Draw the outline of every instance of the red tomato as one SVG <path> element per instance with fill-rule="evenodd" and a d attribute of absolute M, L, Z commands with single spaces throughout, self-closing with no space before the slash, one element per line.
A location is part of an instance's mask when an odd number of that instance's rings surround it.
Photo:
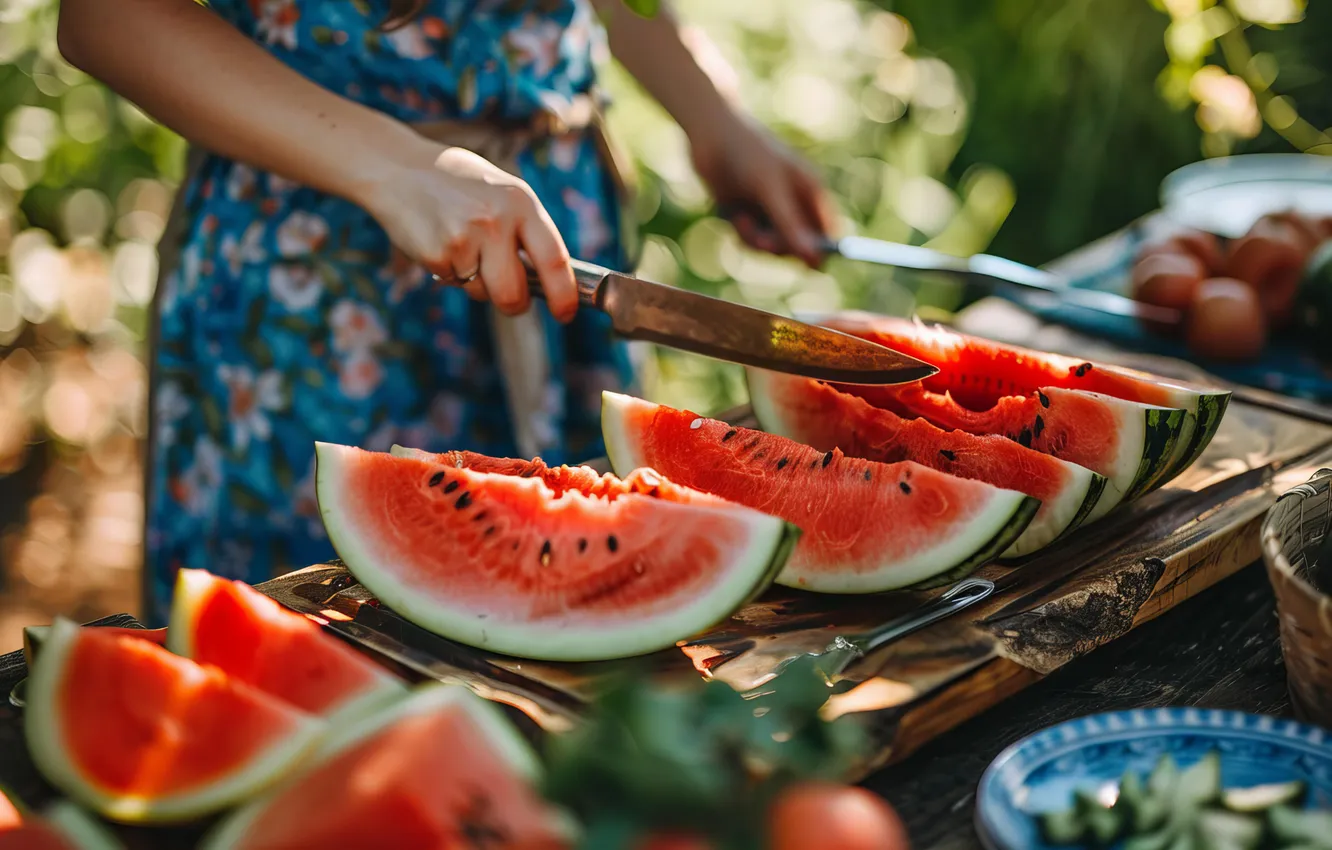
<path fill-rule="evenodd" d="M 809 782 L 792 786 L 776 799 L 769 814 L 768 850 L 909 850 L 909 841 L 904 825 L 894 810 L 884 800 L 863 788 L 825 783 Z"/>
<path fill-rule="evenodd" d="M 1177 255 L 1182 254 L 1195 258 L 1203 265 L 1203 277 L 1222 271 L 1224 266 L 1225 253 L 1219 239 L 1211 232 L 1189 229 L 1177 233 L 1161 241 L 1149 244 L 1140 251 L 1136 261 L 1141 262 L 1150 256 L 1161 254 Z"/>
<path fill-rule="evenodd" d="M 656 834 L 648 836 L 636 844 L 633 850 L 711 850 L 711 845 L 704 839 L 695 835 L 670 833 L 671 834 Z"/>
<path fill-rule="evenodd" d="M 1227 261 L 1227 277 L 1249 284 L 1257 293 L 1263 311 L 1272 322 L 1279 325 L 1287 320 L 1310 252 L 1305 239 L 1292 225 L 1270 220 L 1260 220 L 1248 234 L 1231 243 Z"/>
<path fill-rule="evenodd" d="M 1315 219 L 1292 210 L 1266 214 L 1256 221 L 1250 229 L 1249 233 L 1265 233 L 1286 228 L 1297 235 L 1306 253 L 1312 253 L 1325 238 Z"/>
<path fill-rule="evenodd" d="M 1267 327 L 1260 307 L 1259 298 L 1252 287 L 1241 281 L 1224 278 L 1214 278 L 1203 282 L 1188 315 L 1186 332 L 1189 346 L 1196 353 L 1213 359 L 1235 361 L 1249 359 L 1260 353 L 1265 346 L 1267 335 Z"/>
<path fill-rule="evenodd" d="M 22 824 L 23 820 L 21 813 L 14 804 L 3 792 L 0 792 L 0 832 L 16 828 Z"/>
<path fill-rule="evenodd" d="M 1132 273 L 1132 294 L 1138 301 L 1184 311 L 1192 303 L 1198 286 L 1207 274 L 1203 263 L 1191 254 L 1177 250 L 1159 252 L 1146 255 L 1135 264 Z M 1148 328 L 1160 332 L 1168 332 L 1172 329 L 1147 322 Z"/>

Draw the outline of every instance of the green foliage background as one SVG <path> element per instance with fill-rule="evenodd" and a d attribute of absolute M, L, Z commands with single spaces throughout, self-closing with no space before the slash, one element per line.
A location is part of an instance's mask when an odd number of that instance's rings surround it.
<path fill-rule="evenodd" d="M 1173 168 L 1206 155 L 1235 151 L 1332 150 L 1321 128 L 1332 122 L 1327 83 L 1332 4 L 1274 0 L 679 0 L 680 15 L 708 37 L 700 53 L 749 108 L 820 166 L 853 229 L 966 254 L 984 249 L 1039 263 L 1115 229 L 1155 206 L 1159 180 Z M 133 610 L 132 579 L 138 564 L 138 439 L 143 432 L 145 311 L 156 269 L 153 250 L 181 164 L 182 141 L 60 60 L 54 43 L 54 0 L 10 0 L 0 5 L 0 502 L 12 507 L 0 517 L 0 585 L 12 589 L 0 605 L 0 637 L 8 610 Z M 687 148 L 677 128 L 614 67 L 607 78 L 618 99 L 611 122 L 639 164 L 643 179 L 638 213 L 648 239 L 641 271 L 654 278 L 780 310 L 956 308 L 963 293 L 836 261 L 819 273 L 741 249 L 730 227 L 717 219 L 688 165 Z M 646 367 L 647 392 L 663 401 L 711 412 L 744 399 L 738 370 L 673 352 L 655 352 Z"/>

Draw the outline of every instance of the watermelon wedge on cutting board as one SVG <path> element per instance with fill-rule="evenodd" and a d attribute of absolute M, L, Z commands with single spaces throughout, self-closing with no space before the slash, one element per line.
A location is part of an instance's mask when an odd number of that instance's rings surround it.
<path fill-rule="evenodd" d="M 414 850 L 474 847 L 521 850 L 564 850 L 572 845 L 573 821 L 541 798 L 533 786 L 539 772 L 538 757 L 498 709 L 461 686 L 429 683 L 389 709 L 367 717 L 332 735 L 308 768 L 272 792 L 254 800 L 220 823 L 202 844 L 200 850 L 329 850 L 335 848 Z"/>
<path fill-rule="evenodd" d="M 881 343 L 940 367 L 940 372 L 918 385 L 890 388 L 844 388 L 882 407 L 892 407 L 894 397 L 911 413 L 924 416 L 942 427 L 1021 438 L 1026 431 L 1032 447 L 1056 454 L 1107 475 L 1123 498 L 1133 498 L 1170 480 L 1192 464 L 1215 436 L 1231 396 L 1228 391 L 1189 386 L 1126 369 L 990 341 L 915 321 L 858 312 L 846 312 L 816 318 L 820 324 Z M 1102 439 L 1103 447 L 1098 453 L 1090 434 Z M 1041 416 L 1042 434 L 1036 433 L 1036 417 Z M 1082 436 L 1077 446 L 1062 444 Z"/>
<path fill-rule="evenodd" d="M 323 443 L 317 444 L 317 493 L 329 537 L 348 568 L 379 600 L 416 624 L 461 643 L 515 656 L 556 660 L 599 660 L 631 656 L 666 648 L 717 623 L 767 587 L 788 556 L 799 531 L 782 520 L 648 474 L 619 479 L 583 468 L 550 470 L 541 465 L 469 454 L 379 453 Z"/>
<path fill-rule="evenodd" d="M 603 393 L 603 432 L 611 464 L 619 474 L 649 467 L 680 483 L 780 516 L 804 532 L 778 581 L 782 585 L 825 593 L 867 593 L 945 582 L 970 572 L 1008 550 L 1030 524 L 1041 503 L 1025 494 L 953 476 L 910 461 L 886 464 L 846 457 L 841 451 L 820 451 L 773 434 L 744 429 L 621 394 Z"/>
<path fill-rule="evenodd" d="M 228 676 L 216 668 L 201 666 L 146 640 L 56 620 L 46 638 L 28 680 L 25 728 L 29 754 L 45 778 L 65 794 L 109 819 L 131 823 L 163 823 L 204 816 L 241 801 L 276 780 L 306 756 L 326 730 L 324 722 Z"/>
<path fill-rule="evenodd" d="M 1033 520 L 1003 555 L 1011 558 L 1030 554 L 1057 540 L 1086 521 L 1099 502 L 1106 482 L 1105 477 L 1068 461 L 1032 450 L 1002 436 L 976 436 L 963 431 L 944 431 L 922 418 L 907 419 L 821 382 L 792 375 L 749 368 L 747 374 L 753 411 L 762 429 L 824 451 L 839 449 L 851 456 L 886 463 L 910 460 L 946 473 L 1022 492 L 1042 502 Z"/>
<path fill-rule="evenodd" d="M 41 816 L 29 816 L 19 825 L 0 831 L 0 850 L 122 850 L 123 845 L 112 836 L 103 824 L 77 806 L 67 801 L 60 801 L 50 806 Z"/>
<path fill-rule="evenodd" d="M 179 655 L 219 669 L 231 676 L 302 710 L 341 721 L 374 710 L 407 694 L 406 683 L 349 645 L 327 633 L 307 617 L 290 610 L 242 582 L 220 578 L 202 570 L 183 569 L 178 572 L 166 647 Z"/>

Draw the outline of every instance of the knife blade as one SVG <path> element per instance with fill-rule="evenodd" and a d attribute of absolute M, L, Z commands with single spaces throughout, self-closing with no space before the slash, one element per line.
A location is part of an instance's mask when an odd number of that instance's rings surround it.
<path fill-rule="evenodd" d="M 1015 287 L 1023 294 L 1038 301 L 1045 299 L 1052 306 L 1060 304 L 1174 327 L 1184 320 L 1180 310 L 1145 303 L 1113 293 L 1072 287 L 1058 275 L 997 256 L 982 254 L 960 257 L 922 247 L 890 242 L 861 236 L 849 236 L 826 241 L 823 246 L 825 253 L 839 255 L 850 260 L 919 271 L 942 272 L 966 278 Z"/>
<path fill-rule="evenodd" d="M 575 260 L 572 264 L 581 306 L 606 312 L 616 333 L 624 338 L 650 342 L 748 366 L 838 383 L 870 385 L 890 385 L 917 381 L 938 373 L 937 367 L 868 340 L 732 302 L 627 275 L 594 264 Z M 529 288 L 534 297 L 545 297 L 535 273 L 528 265 Z"/>
<path fill-rule="evenodd" d="M 943 273 L 985 284 L 989 288 L 1016 301 L 1038 307 L 1072 306 L 1098 313 L 1130 318 L 1166 327 L 1176 327 L 1184 322 L 1184 314 L 1180 310 L 1145 303 L 1114 293 L 1073 287 L 1064 279 L 1056 274 L 996 256 L 984 254 L 960 257 L 923 247 L 890 242 L 863 236 L 849 236 L 838 239 L 821 239 L 820 252 L 824 255 L 839 255 L 849 260 L 896 268 Z M 726 205 L 719 211 L 723 217 L 737 223 L 743 218 L 755 230 L 779 245 L 782 241 L 765 215 L 758 209 L 744 205 Z"/>

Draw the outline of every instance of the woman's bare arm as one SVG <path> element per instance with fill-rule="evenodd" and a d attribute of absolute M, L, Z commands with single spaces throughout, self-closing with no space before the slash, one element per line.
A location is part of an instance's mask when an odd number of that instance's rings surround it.
<path fill-rule="evenodd" d="M 362 202 L 383 173 L 390 150 L 400 157 L 435 157 L 428 145 L 405 126 L 387 116 L 347 100 L 307 80 L 194 0 L 61 0 L 57 43 L 67 61 L 98 79 L 195 144 L 318 189 Z"/>
<path fill-rule="evenodd" d="M 357 203 L 377 218 L 397 246 L 433 270 L 466 278 L 480 273 L 468 290 L 476 298 L 490 297 L 506 313 L 522 312 L 529 303 L 526 275 L 517 252 L 525 247 L 540 275 L 553 313 L 567 320 L 577 308 L 577 295 L 564 242 L 529 186 L 469 152 L 432 143 L 401 122 L 328 91 L 294 71 L 194 0 L 62 0 L 57 43 L 66 60 L 93 76 L 196 145 Z"/>
<path fill-rule="evenodd" d="M 620 63 L 690 136 L 718 119 L 728 116 L 732 109 L 696 61 L 681 37 L 678 21 L 668 3 L 663 3 L 654 17 L 646 18 L 631 11 L 622 0 L 591 0 L 605 23 L 611 52 Z"/>
<path fill-rule="evenodd" d="M 834 228 L 833 205 L 810 167 L 726 100 L 689 51 L 667 0 L 653 18 L 642 17 L 629 10 L 621 0 L 591 0 L 605 22 L 612 54 L 679 124 L 689 138 L 695 167 L 719 202 L 761 212 L 771 224 L 771 228 L 748 213 L 737 214 L 734 221 L 741 237 L 756 247 L 776 253 L 794 253 L 815 267 L 822 262 L 822 237 Z"/>

